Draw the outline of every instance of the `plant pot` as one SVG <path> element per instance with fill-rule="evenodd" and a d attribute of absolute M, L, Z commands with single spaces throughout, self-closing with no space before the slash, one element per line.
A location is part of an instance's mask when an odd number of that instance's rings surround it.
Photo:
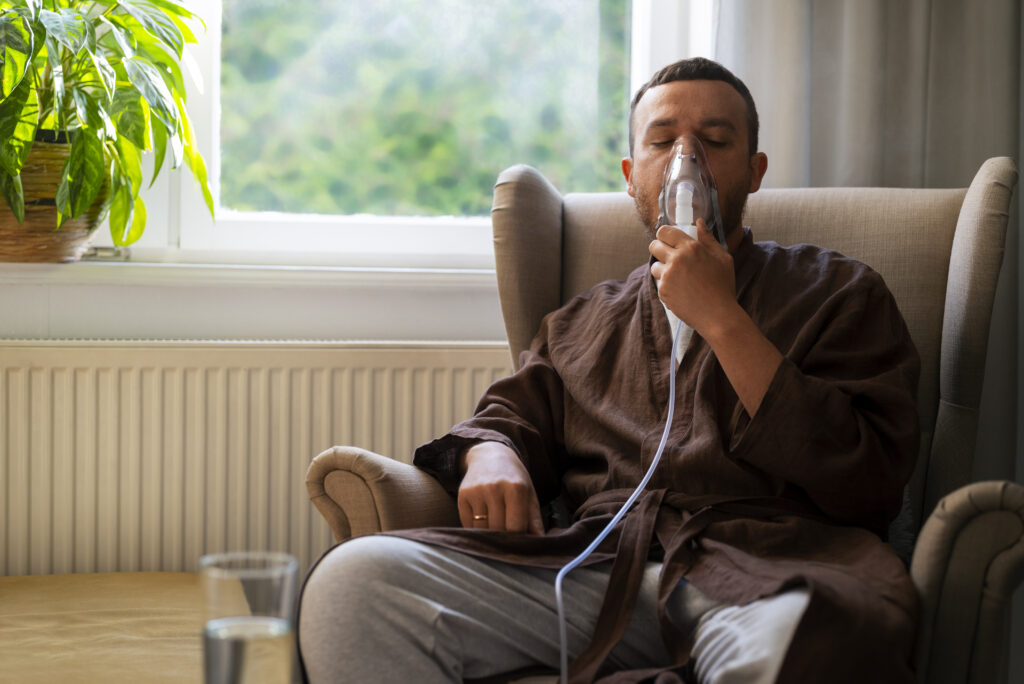
<path fill-rule="evenodd" d="M 21 225 L 7 206 L 0 202 L 0 262 L 71 262 L 79 260 L 89 246 L 99 223 L 98 219 L 106 193 L 105 188 L 89 209 L 79 217 L 67 220 L 58 230 L 55 198 L 64 165 L 70 153 L 70 145 L 66 143 L 63 134 L 53 135 L 46 136 L 38 135 L 23 167 L 21 177 L 25 202 L 25 221 Z"/>

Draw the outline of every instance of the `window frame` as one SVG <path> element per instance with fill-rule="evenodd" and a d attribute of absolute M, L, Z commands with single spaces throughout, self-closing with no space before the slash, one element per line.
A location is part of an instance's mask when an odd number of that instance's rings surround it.
<path fill-rule="evenodd" d="M 303 266 L 346 266 L 373 268 L 494 269 L 494 261 L 489 217 L 411 217 L 360 215 L 351 216 L 219 211 L 215 221 L 209 215 L 198 187 L 188 171 L 181 169 L 171 172 L 164 170 L 153 187 L 143 191 L 150 219 L 142 239 L 128 250 L 132 261 L 196 263 L 255 264 Z M 649 0 L 632 0 L 630 91 L 634 92 L 656 68 L 684 54 L 707 54 L 711 52 L 712 0 L 684 0 L 672 4 Z M 198 84 L 186 77 L 188 105 L 198 147 L 208 166 L 208 175 L 215 198 L 219 195 L 220 41 L 222 22 L 220 0 L 209 0 L 196 10 L 202 17 L 207 30 L 197 32 L 198 44 L 187 46 L 198 70 Z M 102 234 L 97 244 L 110 247 L 109 236 Z M 681 25 L 689 25 L 689 31 L 678 31 Z"/>

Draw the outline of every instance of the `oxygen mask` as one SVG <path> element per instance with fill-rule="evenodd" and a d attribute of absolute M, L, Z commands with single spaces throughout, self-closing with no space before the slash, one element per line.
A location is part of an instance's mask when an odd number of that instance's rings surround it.
<path fill-rule="evenodd" d="M 712 234 L 722 245 L 726 246 L 718 200 L 717 189 L 701 143 L 698 138 L 688 135 L 681 135 L 675 142 L 664 172 L 662 189 L 659 198 L 659 225 L 670 225 L 678 227 L 693 238 L 697 238 L 696 219 L 703 218 Z"/>

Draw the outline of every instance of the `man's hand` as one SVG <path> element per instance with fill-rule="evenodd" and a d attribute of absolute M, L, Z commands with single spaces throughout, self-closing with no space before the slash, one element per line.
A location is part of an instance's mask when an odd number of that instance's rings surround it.
<path fill-rule="evenodd" d="M 669 309 L 706 339 L 712 328 L 729 316 L 736 314 L 739 308 L 736 299 L 734 270 L 732 256 L 712 236 L 703 219 L 698 219 L 696 241 L 677 227 L 664 225 L 658 229 L 655 240 L 650 243 L 649 251 L 658 261 L 651 266 L 651 272 L 658 283 L 659 296 Z"/>
<path fill-rule="evenodd" d="M 470 447 L 463 456 L 460 466 L 464 475 L 458 491 L 458 508 L 461 522 L 464 527 L 528 533 L 542 536 L 544 532 L 537 495 L 526 469 L 514 451 L 503 444 L 495 442 L 483 442 Z"/>
<path fill-rule="evenodd" d="M 766 338 L 736 300 L 735 277 L 732 257 L 712 236 L 703 219 L 697 219 L 698 237 L 695 241 L 680 229 L 662 225 L 648 248 L 657 261 L 651 267 L 651 273 L 658 281 L 659 296 L 669 309 L 704 338 L 711 347 L 744 408 L 751 417 L 755 415 L 783 358 L 777 348 Z"/>

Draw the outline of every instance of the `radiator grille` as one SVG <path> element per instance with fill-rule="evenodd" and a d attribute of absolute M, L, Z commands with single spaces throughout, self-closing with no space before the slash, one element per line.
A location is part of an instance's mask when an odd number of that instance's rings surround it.
<path fill-rule="evenodd" d="M 510 371 L 507 348 L 499 345 L 382 347 L 342 345 L 223 344 L 0 344 L 0 567 L 6 575 L 151 570 L 194 570 L 202 553 L 241 548 L 284 550 L 295 554 L 305 568 L 333 541 L 328 528 L 307 498 L 303 479 L 310 459 L 333 444 L 353 444 L 408 461 L 414 448 L 470 414 L 484 388 Z"/>

